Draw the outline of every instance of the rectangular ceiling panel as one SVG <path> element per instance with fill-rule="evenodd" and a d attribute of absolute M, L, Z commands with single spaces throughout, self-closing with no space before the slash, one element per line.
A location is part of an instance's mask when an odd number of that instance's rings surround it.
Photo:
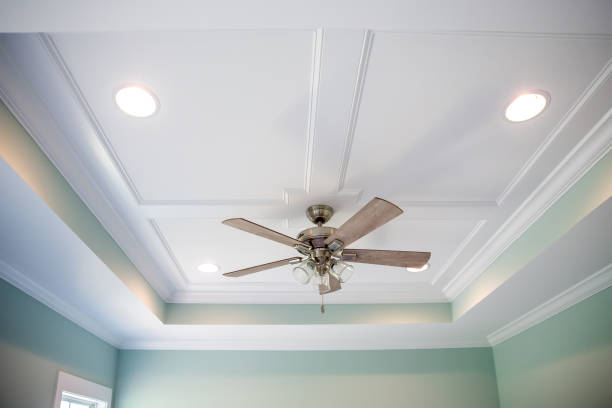
<path fill-rule="evenodd" d="M 284 188 L 300 188 L 304 186 L 313 49 L 313 32 L 302 30 L 286 31 L 135 32 L 76 34 L 58 34 L 51 36 L 76 86 L 102 128 L 106 141 L 123 171 L 127 181 L 142 202 L 189 202 L 205 200 L 281 200 Z M 161 102 L 158 112 L 149 118 L 135 118 L 126 115 L 115 106 L 114 93 L 127 84 L 139 84 L 151 90 Z"/>
<path fill-rule="evenodd" d="M 606 64 L 612 56 L 612 39 L 592 38 L 489 34 L 421 34 L 377 32 L 373 39 L 344 187 L 382 195 L 388 199 L 415 201 L 495 201 Z M 551 94 L 550 106 L 538 118 L 522 123 L 512 123 L 504 118 L 504 111 L 508 103 L 520 93 L 529 90 L 544 90 Z"/>

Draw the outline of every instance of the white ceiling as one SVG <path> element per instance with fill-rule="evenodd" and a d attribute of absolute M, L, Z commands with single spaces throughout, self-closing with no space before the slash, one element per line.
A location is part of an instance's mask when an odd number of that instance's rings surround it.
<path fill-rule="evenodd" d="M 4 36 L 4 50 L 28 86 L 9 84 L 19 93 L 29 86 L 60 131 L 33 135 L 128 255 L 165 300 L 176 302 L 247 303 L 319 303 L 316 293 L 291 281 L 289 266 L 239 279 L 222 278 L 221 273 L 295 255 L 292 249 L 221 225 L 223 218 L 245 217 L 293 237 L 309 225 L 303 213 L 309 204 L 328 203 L 338 210 L 330 225 L 339 225 L 375 195 L 396 202 L 406 213 L 353 245 L 360 248 L 432 251 L 431 269 L 415 275 L 398 268 L 358 264 L 354 280 L 327 301 L 336 303 L 434 302 L 450 300 L 529 224 L 544 207 L 525 206 L 526 201 L 560 162 L 579 144 L 598 119 L 579 117 L 587 104 L 597 105 L 594 95 L 608 83 L 612 53 L 612 36 L 588 35 L 464 32 L 456 33 L 342 29 L 274 30 L 162 31 L 74 33 Z M 152 118 L 134 119 L 117 110 L 112 93 L 127 83 L 143 84 L 159 97 L 161 108 Z M 537 120 L 512 124 L 502 117 L 507 103 L 521 91 L 539 88 L 551 93 L 551 105 Z M 221 266 L 217 274 L 202 274 L 196 267 L 206 261 Z M 526 222 L 511 224 L 520 207 Z M 93 187 L 102 191 L 102 199 L 86 194 Z"/>
<path fill-rule="evenodd" d="M 355 279 L 326 301 L 330 303 L 438 302 L 452 300 L 610 149 L 612 84 L 612 2 L 560 0 L 497 2 L 479 0 L 299 2 L 278 0 L 214 2 L 192 0 L 88 3 L 59 0 L 52 3 L 27 0 L 0 4 L 0 32 L 33 33 L 0 36 L 0 96 L 149 282 L 167 302 L 236 303 L 319 303 L 320 297 L 291 280 L 289 266 L 234 280 L 196 271 L 200 262 L 216 262 L 223 272 L 295 255 L 291 249 L 220 225 L 224 218 L 245 217 L 292 236 L 309 225 L 303 212 L 310 203 L 329 203 L 338 211 L 329 224 L 337 227 L 375 195 L 397 203 L 405 214 L 354 244 L 360 248 L 432 250 L 431 269 L 414 275 L 400 269 L 356 264 Z M 450 324 L 370 325 L 187 326 L 163 325 L 2 162 L 0 166 L 3 186 L 17 194 L 0 208 L 2 230 L 22 234 L 11 246 L 2 245 L 0 268 L 3 277 L 98 335 L 121 347 L 182 348 L 389 348 L 479 346 L 521 324 L 527 312 L 547 302 L 572 303 L 555 297 L 576 285 L 595 287 L 588 277 L 609 263 L 609 202 L 461 318 Z M 147 86 L 158 96 L 162 107 L 155 116 L 143 120 L 126 117 L 114 106 L 113 91 L 132 81 Z M 504 120 L 502 112 L 514 95 L 528 89 L 543 89 L 553 97 L 550 107 L 536 120 L 515 125 Z M 589 246 L 589 264 L 567 263 L 567 252 L 587 240 L 602 244 Z M 97 286 L 87 285 L 80 274 L 84 263 Z M 610 280 L 609 268 L 593 278 Z M 53 262 L 54 279 L 43 272 Z M 104 301 L 104 293 L 113 293 L 113 302 Z M 31 258 L 32 249 L 46 256 Z"/>

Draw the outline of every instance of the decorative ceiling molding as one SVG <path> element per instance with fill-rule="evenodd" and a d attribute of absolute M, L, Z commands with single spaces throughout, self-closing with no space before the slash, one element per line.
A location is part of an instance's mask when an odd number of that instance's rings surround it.
<path fill-rule="evenodd" d="M 0 45 L 0 65 L 3 69 L 0 81 L 0 97 L 12 113 L 81 199 L 88 207 L 160 296 L 164 300 L 171 294 L 173 285 L 165 275 L 157 272 L 158 266 L 144 248 L 134 231 L 109 197 L 107 191 L 98 184 L 73 143 L 49 111 L 42 99 L 31 87 L 27 80 L 21 73 L 11 54 L 12 51 Z M 33 34 L 30 40 L 47 50 L 43 43 L 43 36 Z"/>
<path fill-rule="evenodd" d="M 307 130 L 307 134 L 304 183 L 303 189 L 306 194 L 310 193 L 310 188 L 312 168 L 312 161 L 314 145 L 315 129 L 315 125 L 317 118 L 317 110 L 320 78 L 322 49 L 324 30 L 320 28 L 314 31 L 313 36 L 312 64 L 311 71 L 311 83 Z M 288 204 L 288 197 L 285 203 Z"/>
<path fill-rule="evenodd" d="M 363 91 L 372 44 L 374 35 L 372 31 L 366 30 L 364 34 L 361 54 L 357 71 L 357 80 L 355 85 L 350 117 L 347 130 L 343 154 L 342 156 L 338 178 L 337 191 L 341 193 L 344 189 L 344 185 L 349 162 L 350 158 L 352 145 L 358 117 L 360 104 Z"/>
<path fill-rule="evenodd" d="M 61 54 L 52 37 L 46 33 L 39 33 L 40 38 L 50 57 L 58 68 L 82 109 L 86 114 L 94 131 L 109 157 L 121 175 L 126 185 L 139 205 L 173 205 L 177 206 L 184 205 L 248 205 L 289 204 L 291 194 L 307 194 L 310 190 L 310 177 L 312 166 L 314 135 L 318 97 L 319 81 L 323 35 L 323 29 L 313 30 L 313 42 L 309 108 L 306 132 L 304 175 L 304 185 L 300 188 L 284 188 L 280 193 L 277 199 L 226 199 L 204 200 L 145 200 L 134 182 L 107 135 Z"/>
<path fill-rule="evenodd" d="M 551 131 L 540 145 L 498 197 L 495 201 L 500 207 L 506 199 L 529 171 L 544 152 L 574 117 L 578 111 L 582 108 L 587 101 L 601 86 L 608 78 L 612 70 L 612 60 L 610 60 L 603 68 L 599 74 L 595 78 Z"/>
<path fill-rule="evenodd" d="M 446 285 L 442 291 L 453 301 L 462 291 L 491 265 L 496 258 L 500 255 L 517 239 L 602 157 L 612 148 L 612 109 L 610 109 L 585 135 L 538 186 L 523 202 L 480 249 Z M 612 63 L 609 62 L 593 84 L 595 88 L 583 94 L 589 98 L 609 82 L 612 72 Z M 582 107 L 586 102 L 582 101 L 574 105 Z M 569 121 L 564 121 L 565 127 Z"/>
<path fill-rule="evenodd" d="M 478 220 L 476 224 L 473 228 L 468 234 L 461 242 L 445 262 L 440 268 L 438 272 L 432 277 L 431 284 L 436 285 L 441 277 L 445 275 L 449 268 L 460 254 L 462 253 L 465 248 L 472 240 L 480 230 L 486 223 L 486 220 Z"/>
<path fill-rule="evenodd" d="M 189 285 L 189 280 L 184 270 L 175 254 L 155 220 L 151 219 L 149 221 L 152 228 L 169 255 L 175 265 L 176 268 L 179 272 L 185 286 Z M 164 300 L 169 301 L 173 295 Z"/>
<path fill-rule="evenodd" d="M 63 77 L 66 83 L 70 88 L 76 100 L 87 117 L 94 131 L 106 152 L 110 157 L 116 168 L 122 176 L 127 186 L 133 195 L 137 202 L 142 203 L 142 197 L 136 186 L 109 140 L 103 128 L 86 99 L 82 91 L 52 38 L 48 33 L 40 33 L 39 37 L 47 52 L 50 57 Z"/>
<path fill-rule="evenodd" d="M 282 216 L 284 226 L 290 226 L 293 219 L 288 208 L 290 203 L 300 203 L 308 198 L 314 148 L 315 127 L 318 111 L 319 87 L 325 32 L 321 29 L 313 31 L 312 70 L 306 151 L 306 162 L 303 188 L 285 189 L 278 200 L 217 200 L 193 203 L 181 201 L 178 205 L 157 201 L 153 204 L 138 206 L 139 221 L 131 220 L 128 213 L 122 211 L 120 197 L 108 193 L 111 187 L 102 182 L 97 184 L 95 175 L 85 163 L 71 137 L 53 136 L 50 144 L 27 124 L 29 120 L 35 120 L 37 130 L 48 132 L 54 125 L 58 133 L 62 132 L 57 123 L 48 125 L 53 119 L 34 118 L 28 109 L 28 120 L 22 115 L 16 114 L 20 121 L 95 214 L 105 227 L 164 300 L 174 299 L 187 290 L 188 282 L 175 256 L 152 225 L 151 219 L 173 217 L 227 218 L 236 213 L 237 208 L 246 209 L 244 217 L 256 210 L 275 212 L 281 206 L 287 213 Z M 443 285 L 447 279 L 452 279 L 444 288 L 444 294 L 451 300 L 480 273 L 551 205 L 545 206 L 524 224 L 515 225 L 516 219 L 523 217 L 516 212 L 512 215 L 513 223 L 505 222 L 481 250 L 456 274 L 461 264 L 453 268 L 453 263 L 459 260 L 465 249 L 475 245 L 475 241 L 485 241 L 486 237 L 481 237 L 484 225 L 499 209 L 498 203 L 505 204 L 505 199 L 538 159 L 575 114 L 584 104 L 585 100 L 579 100 L 551 133 L 513 180 L 511 189 L 504 193 L 502 201 L 430 202 L 407 201 L 398 203 L 407 211 L 397 222 L 421 217 L 444 219 L 471 219 L 479 223 L 464 239 L 431 280 L 436 284 Z M 363 31 L 363 37 L 341 165 L 337 196 L 352 204 L 361 201 L 363 190 L 344 189 L 344 179 L 350 157 L 351 148 L 374 35 L 373 31 Z M 91 122 L 91 127 L 100 129 L 99 139 L 103 142 L 103 133 L 77 86 L 72 92 Z M 582 95 L 583 99 L 591 97 L 610 74 L 611 66 L 609 62 L 603 72 Z M 60 61 L 54 63 L 69 84 L 74 82 L 57 52 Z M 533 36 L 530 34 L 502 33 L 469 33 L 452 32 L 452 34 L 519 36 Z M 43 34 L 40 39 L 52 58 L 54 53 L 52 39 Z M 13 112 L 17 112 L 16 104 L 10 102 L 11 97 L 6 97 L 7 103 Z M 521 211 L 534 211 L 534 205 L 522 204 Z M 356 62 L 360 36 L 356 37 L 355 58 Z M 59 140 L 66 140 L 70 149 L 65 150 Z M 218 296 L 199 292 L 203 299 Z M 163 262 L 152 262 L 153 257 L 163 258 Z M 573 38 L 594 38 L 594 36 L 569 36 Z M 90 192 L 92 185 L 98 190 L 98 194 Z M 451 34 L 432 31 L 427 34 Z M 21 100 L 29 97 L 21 94 Z M 36 92 L 17 90 L 22 93 Z M 555 38 L 561 35 L 546 35 Z M 611 36 L 597 36 L 607 39 Z"/>
<path fill-rule="evenodd" d="M 259 338 L 255 339 L 241 338 L 212 339 L 151 341 L 145 340 L 126 340 L 119 345 L 119 349 L 154 350 L 255 350 L 259 351 L 270 350 L 288 351 L 295 350 L 384 350 L 458 348 L 471 348 L 490 347 L 486 340 L 452 340 L 436 342 L 432 341 L 416 341 L 392 339 L 387 339 L 382 341 L 370 342 L 364 341 L 360 342 L 350 341 L 340 343 L 336 341 L 322 339 L 315 342 L 311 339 L 302 339 L 297 336 L 289 340 L 285 338 L 277 339 L 267 339 L 263 341 Z"/>
<path fill-rule="evenodd" d="M 549 300 L 543 303 L 525 314 L 488 335 L 487 339 L 490 345 L 494 346 L 503 342 L 563 311 L 595 294 L 612 286 L 612 263 L 587 278 L 581 281 Z"/>
<path fill-rule="evenodd" d="M 27 277 L 7 263 L 0 259 L 0 277 L 27 294 L 74 323 L 99 338 L 118 348 L 121 340 L 104 328 L 94 319 L 90 317 L 80 309 L 74 307 Z"/>
<path fill-rule="evenodd" d="M 309 286 L 305 288 L 296 282 L 280 283 L 268 283 L 207 284 L 205 289 L 194 288 L 184 291 L 177 291 L 170 296 L 168 303 L 198 303 L 221 304 L 318 304 L 322 301 L 320 295 L 312 290 Z M 443 296 L 436 297 L 419 295 L 420 285 L 415 290 L 415 285 L 410 283 L 396 284 L 354 284 L 348 284 L 343 292 L 326 296 L 325 303 L 330 304 L 383 304 L 406 303 L 445 303 L 449 300 Z"/>

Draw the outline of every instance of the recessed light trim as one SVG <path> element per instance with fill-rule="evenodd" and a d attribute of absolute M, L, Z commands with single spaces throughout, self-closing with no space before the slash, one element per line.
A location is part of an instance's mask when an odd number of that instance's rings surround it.
<path fill-rule="evenodd" d="M 534 118 L 541 114 L 546 109 L 550 103 L 550 96 L 547 92 L 539 90 L 532 90 L 518 95 L 507 107 L 504 113 L 506 119 L 511 122 L 523 122 Z"/>
<path fill-rule="evenodd" d="M 126 85 L 118 90 L 115 94 L 115 102 L 120 110 L 130 116 L 141 118 L 150 117 L 158 111 L 159 107 L 159 101 L 153 93 L 144 87 L 137 85 Z"/>
<path fill-rule="evenodd" d="M 213 273 L 219 271 L 219 267 L 215 264 L 211 263 L 204 263 L 200 265 L 199 265 L 197 269 L 201 272 L 208 273 Z"/>
<path fill-rule="evenodd" d="M 406 270 L 410 272 L 421 272 L 427 270 L 429 267 L 429 263 L 426 263 L 426 264 L 419 268 L 410 267 L 406 267 Z"/>

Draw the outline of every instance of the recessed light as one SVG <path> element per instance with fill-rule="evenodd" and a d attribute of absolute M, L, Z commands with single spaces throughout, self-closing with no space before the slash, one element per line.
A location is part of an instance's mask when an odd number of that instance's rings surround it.
<path fill-rule="evenodd" d="M 204 263 L 200 265 L 199 265 L 197 269 L 202 272 L 207 273 L 211 273 L 216 272 L 220 269 L 219 268 L 217 265 L 210 263 Z"/>
<path fill-rule="evenodd" d="M 419 268 L 410 267 L 406 267 L 406 270 L 410 272 L 421 272 L 427 270 L 429 267 L 429 263 L 426 263 L 426 264 Z"/>
<path fill-rule="evenodd" d="M 134 85 L 130 85 L 119 89 L 115 95 L 115 101 L 118 107 L 125 113 L 131 116 L 142 118 L 151 116 L 158 110 L 158 103 L 156 97 L 149 91 L 139 86 Z"/>
<path fill-rule="evenodd" d="M 529 91 L 531 92 L 523 93 L 514 99 L 505 110 L 505 117 L 512 122 L 522 122 L 533 118 L 540 114 L 547 106 L 549 101 L 549 96 L 546 92 L 540 91 Z"/>

